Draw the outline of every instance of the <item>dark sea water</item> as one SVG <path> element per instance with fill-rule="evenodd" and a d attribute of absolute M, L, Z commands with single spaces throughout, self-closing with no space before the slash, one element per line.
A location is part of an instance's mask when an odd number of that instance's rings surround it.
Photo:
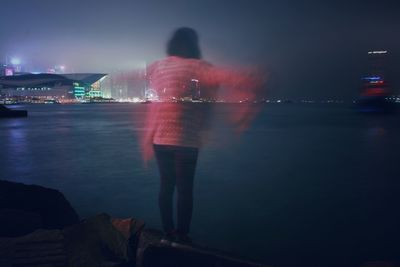
<path fill-rule="evenodd" d="M 236 109 L 235 105 L 220 104 L 215 107 L 212 131 L 209 136 L 210 143 L 201 150 L 195 181 L 195 201 L 191 234 L 196 242 L 258 260 L 279 265 L 295 265 L 300 262 L 325 262 L 322 266 L 346 262 L 352 264 L 358 260 L 392 258 L 398 245 L 400 171 L 400 115 L 368 116 L 356 113 L 350 106 L 334 104 L 277 104 L 265 105 L 251 127 L 238 138 L 222 117 Z M 115 217 L 133 217 L 145 220 L 148 226 L 160 228 L 157 200 L 159 181 L 157 168 L 153 160 L 146 169 L 142 164 L 137 137 L 144 127 L 143 120 L 147 105 L 135 104 L 99 104 L 95 105 L 30 105 L 17 107 L 29 110 L 29 118 L 0 120 L 0 179 L 46 186 L 60 190 L 83 218 L 105 211 Z"/>

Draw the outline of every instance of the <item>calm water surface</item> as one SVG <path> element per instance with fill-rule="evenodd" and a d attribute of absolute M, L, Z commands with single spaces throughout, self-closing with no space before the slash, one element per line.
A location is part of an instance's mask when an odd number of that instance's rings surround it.
<path fill-rule="evenodd" d="M 380 249 L 373 245 L 377 239 L 380 245 L 391 249 L 392 241 L 398 234 L 395 229 L 399 222 L 397 215 L 399 185 L 400 125 L 399 116 L 364 116 L 343 105 L 301 105 L 295 104 L 265 105 L 250 129 L 238 138 L 223 119 L 224 115 L 235 110 L 235 105 L 220 104 L 215 107 L 212 131 L 209 136 L 210 143 L 201 151 L 195 181 L 195 204 L 191 235 L 197 242 L 271 263 L 289 253 L 288 263 L 317 253 L 342 255 L 375 253 Z M 157 169 L 154 161 L 145 169 L 142 163 L 137 137 L 143 129 L 146 105 L 134 104 L 100 104 L 96 105 L 29 105 L 20 107 L 29 110 L 29 118 L 0 120 L 0 178 L 8 180 L 56 188 L 64 193 L 81 216 L 86 217 L 104 211 L 115 217 L 132 217 L 144 219 L 148 226 L 160 228 L 157 200 L 159 182 Z"/>

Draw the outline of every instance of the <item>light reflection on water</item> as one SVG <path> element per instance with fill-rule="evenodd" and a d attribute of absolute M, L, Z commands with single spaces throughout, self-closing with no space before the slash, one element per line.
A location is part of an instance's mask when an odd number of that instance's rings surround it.
<path fill-rule="evenodd" d="M 201 151 L 195 182 L 195 206 L 192 230 L 194 238 L 200 242 L 260 259 L 268 259 L 286 248 L 295 247 L 301 244 L 316 245 L 322 239 L 339 239 L 358 229 L 369 231 L 369 235 L 379 238 L 380 233 L 373 231 L 374 227 L 364 223 L 370 220 L 376 227 L 379 222 L 370 218 L 373 212 L 385 220 L 394 219 L 389 215 L 397 196 L 399 185 L 397 167 L 400 145 L 400 131 L 399 116 L 363 116 L 344 106 L 334 105 L 267 105 L 249 130 L 239 138 L 234 137 L 228 126 L 221 121 L 222 115 L 235 107 L 231 105 L 218 105 L 215 110 L 214 128 L 209 138 L 212 142 Z M 0 178 L 15 181 L 38 184 L 58 189 L 63 192 L 83 218 L 103 211 L 115 216 L 127 217 L 131 216 L 143 219 L 152 227 L 160 227 L 157 204 L 158 174 L 154 160 L 146 170 L 142 164 L 137 141 L 137 133 L 143 130 L 143 117 L 146 105 L 105 104 L 101 105 L 40 105 L 24 106 L 29 112 L 29 118 L 0 120 Z M 353 242 L 366 242 L 362 236 Z"/>

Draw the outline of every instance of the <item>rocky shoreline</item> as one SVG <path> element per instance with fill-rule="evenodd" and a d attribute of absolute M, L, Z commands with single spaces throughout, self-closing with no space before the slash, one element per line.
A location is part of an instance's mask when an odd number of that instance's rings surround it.
<path fill-rule="evenodd" d="M 0 267 L 20 267 L 24 266 L 49 267 L 101 266 L 116 267 L 134 266 L 143 267 L 229 267 L 266 267 L 266 265 L 247 260 L 235 255 L 194 244 L 173 246 L 160 243 L 162 232 L 157 230 L 145 228 L 145 222 L 134 218 L 113 218 L 107 214 L 103 213 L 90 218 L 80 219 L 78 215 L 63 194 L 56 190 L 34 185 L 28 185 L 0 180 Z M 400 262 L 378 258 L 373 261 L 360 260 L 356 265 L 352 264 L 345 266 L 370 267 L 393 267 L 400 266 Z M 316 261 L 289 266 L 336 266 L 335 260 L 315 255 Z M 281 266 L 277 262 L 275 266 Z"/>
<path fill-rule="evenodd" d="M 116 266 L 162 267 L 173 266 L 198 267 L 202 266 L 229 267 L 258 267 L 267 266 L 236 257 L 224 252 L 198 246 L 179 246 L 175 247 L 163 245 L 159 242 L 162 235 L 160 231 L 152 229 L 146 229 L 144 221 L 131 218 L 118 219 L 104 214 L 81 220 L 66 198 L 59 191 L 39 186 L 4 181 L 0 181 L 0 266 L 4 267 L 21 266 Z"/>

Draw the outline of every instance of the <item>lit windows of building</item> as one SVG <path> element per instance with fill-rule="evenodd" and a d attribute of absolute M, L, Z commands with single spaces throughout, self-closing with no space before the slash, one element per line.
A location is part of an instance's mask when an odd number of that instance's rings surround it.
<path fill-rule="evenodd" d="M 77 98 L 84 98 L 86 94 L 86 88 L 79 83 L 75 83 L 77 82 L 73 83 L 74 88 L 73 93 L 76 99 Z"/>

